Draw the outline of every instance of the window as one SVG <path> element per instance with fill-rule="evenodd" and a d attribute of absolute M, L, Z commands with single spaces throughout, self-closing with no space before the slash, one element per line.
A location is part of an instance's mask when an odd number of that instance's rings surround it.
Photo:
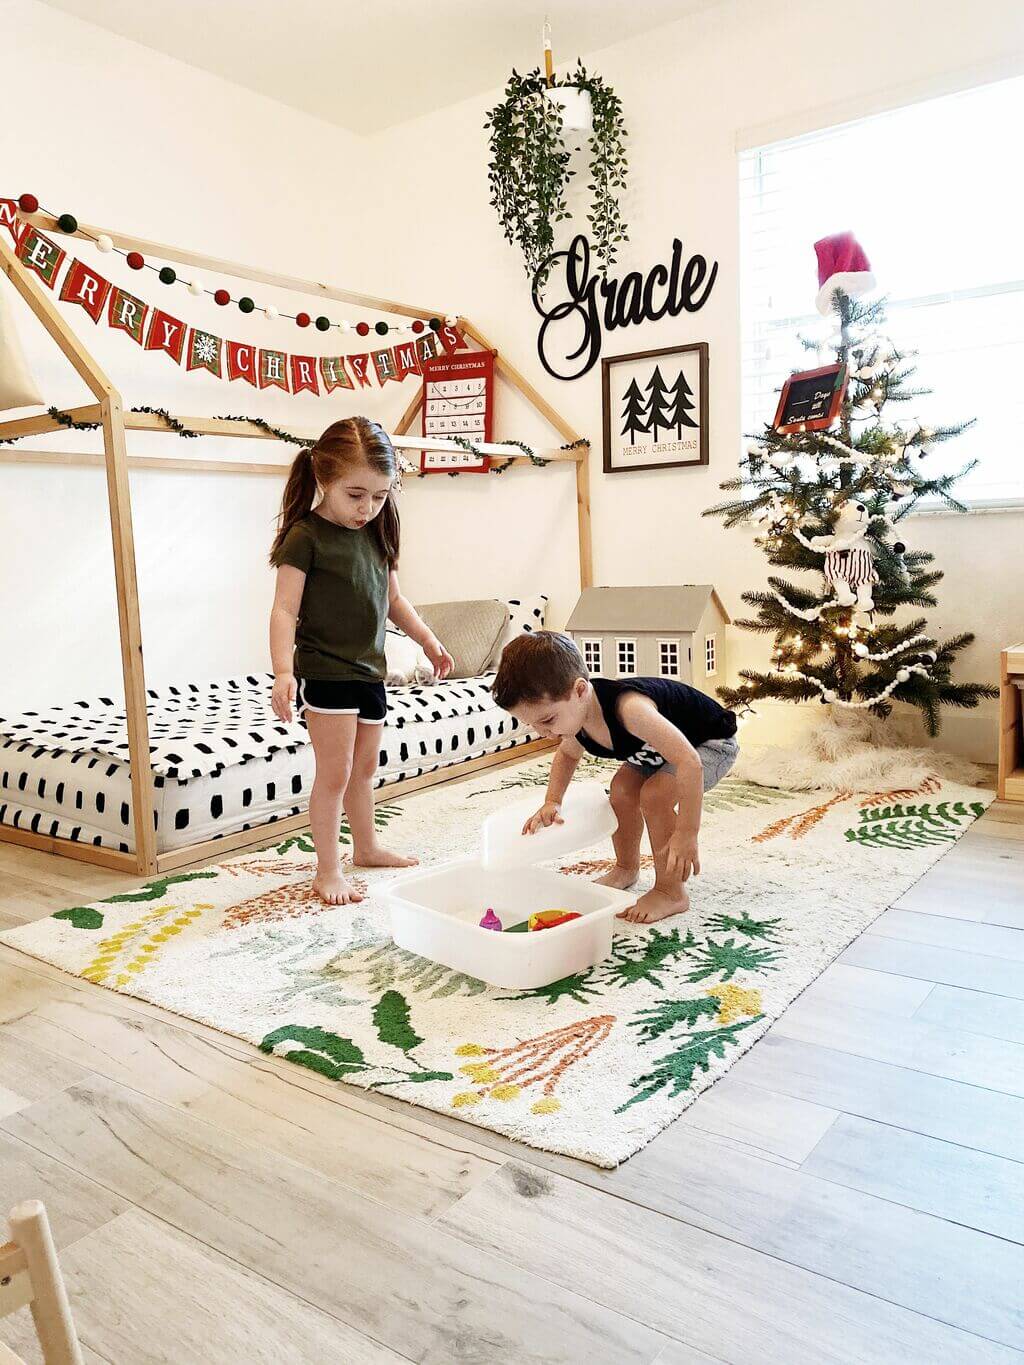
<path fill-rule="evenodd" d="M 888 297 L 887 333 L 897 346 L 918 350 L 916 382 L 934 393 L 883 410 L 893 420 L 917 419 L 925 424 L 978 419 L 961 437 L 934 448 L 924 463 L 929 473 L 952 472 L 976 457 L 979 465 L 955 488 L 954 495 L 974 505 L 991 505 L 1024 500 L 1024 465 L 1014 436 L 1024 424 L 1024 259 L 1020 247 L 1024 183 L 1007 168 L 1007 131 L 1024 123 L 1024 78 L 1014 78 L 742 153 L 740 162 L 743 350 L 743 431 L 753 434 L 774 416 L 779 385 L 791 370 L 829 362 L 831 352 L 817 360 L 799 344 L 797 333 L 823 341 L 831 329 L 814 308 L 817 279 L 813 241 L 835 232 L 852 229 L 866 251 L 880 287 Z"/>
<path fill-rule="evenodd" d="M 588 639 L 582 641 L 582 652 L 585 665 L 590 673 L 600 675 L 602 671 L 602 641 L 598 639 Z"/>
<path fill-rule="evenodd" d="M 636 640 L 619 639 L 617 643 L 617 659 L 619 676 L 631 676 L 636 674 Z"/>
<path fill-rule="evenodd" d="M 712 675 L 716 673 L 717 665 L 716 636 L 713 634 L 706 636 L 705 643 L 705 671 L 707 675 Z"/>
<path fill-rule="evenodd" d="M 678 640 L 659 640 L 659 663 L 661 677 L 679 677 L 679 644 Z"/>

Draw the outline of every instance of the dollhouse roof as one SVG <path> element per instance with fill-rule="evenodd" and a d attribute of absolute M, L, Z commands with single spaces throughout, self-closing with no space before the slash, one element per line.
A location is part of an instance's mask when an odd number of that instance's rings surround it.
<path fill-rule="evenodd" d="M 566 629 L 573 632 L 695 632 L 712 600 L 727 625 L 731 621 L 712 585 L 681 585 L 677 586 L 616 587 L 593 587 L 584 589 L 568 621 Z"/>

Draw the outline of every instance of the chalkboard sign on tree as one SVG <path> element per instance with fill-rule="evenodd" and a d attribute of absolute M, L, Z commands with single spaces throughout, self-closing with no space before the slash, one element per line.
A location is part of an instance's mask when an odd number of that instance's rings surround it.
<path fill-rule="evenodd" d="M 844 397 L 847 381 L 847 367 L 843 364 L 834 364 L 809 371 L 792 374 L 783 387 L 773 426 L 780 433 L 787 434 L 828 429 L 836 419 Z"/>

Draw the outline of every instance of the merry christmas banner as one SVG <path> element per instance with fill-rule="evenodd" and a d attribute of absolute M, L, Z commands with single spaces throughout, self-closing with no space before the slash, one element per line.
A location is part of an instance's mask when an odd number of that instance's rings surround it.
<path fill-rule="evenodd" d="M 0 230 L 9 233 L 19 260 L 65 303 L 82 308 L 96 325 L 104 321 L 109 328 L 126 333 L 143 351 L 159 351 L 189 372 L 201 370 L 227 381 L 242 381 L 260 389 L 274 387 L 294 395 L 306 393 L 324 397 L 339 389 L 360 389 L 404 380 L 411 375 L 420 376 L 427 362 L 469 347 L 457 327 L 445 323 L 395 345 L 368 352 L 331 356 L 299 355 L 224 338 L 186 322 L 115 285 L 79 259 L 70 256 L 40 230 L 18 219 L 16 201 L 0 199 Z"/>

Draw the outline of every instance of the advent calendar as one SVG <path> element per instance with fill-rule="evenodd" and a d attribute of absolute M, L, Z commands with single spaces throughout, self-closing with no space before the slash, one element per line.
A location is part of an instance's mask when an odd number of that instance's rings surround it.
<path fill-rule="evenodd" d="M 423 435 L 440 438 L 457 437 L 479 443 L 492 441 L 494 353 L 488 351 L 437 358 L 423 365 L 424 384 L 423 399 Z M 469 451 L 446 451 L 442 452 L 421 452 L 421 469 L 425 472 L 487 472 L 490 461 Z"/>

